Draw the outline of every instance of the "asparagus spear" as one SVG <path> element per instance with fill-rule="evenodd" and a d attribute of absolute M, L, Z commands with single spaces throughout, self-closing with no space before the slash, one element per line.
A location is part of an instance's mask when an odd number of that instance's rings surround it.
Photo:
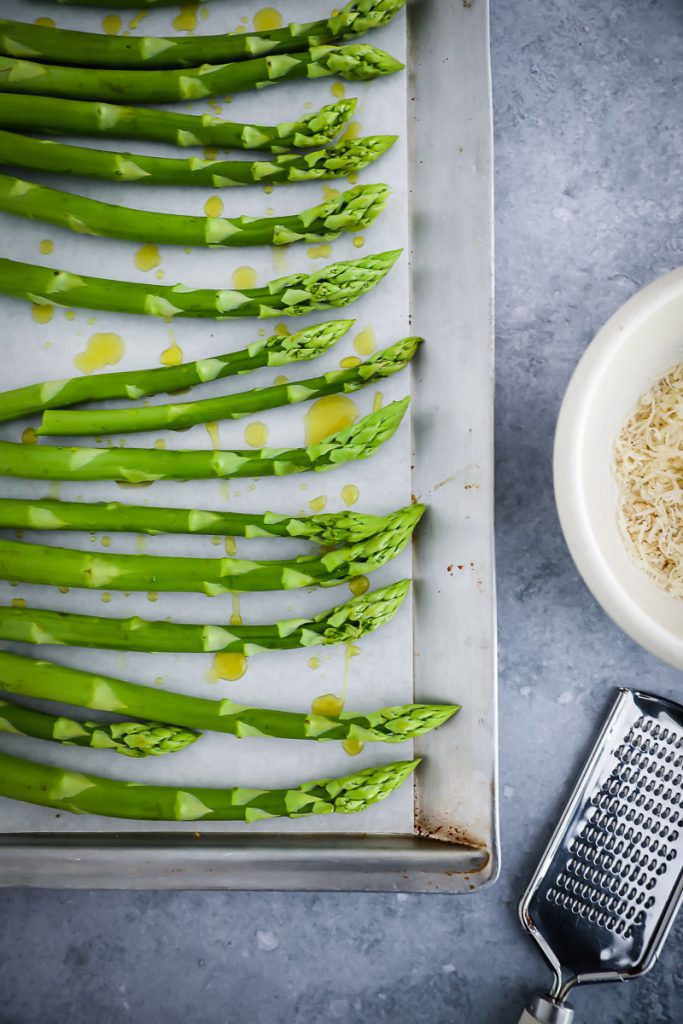
<path fill-rule="evenodd" d="M 110 310 L 161 317 L 165 319 L 176 317 L 209 317 L 215 319 L 246 317 L 267 318 L 298 315 L 347 305 L 374 287 L 388 272 L 401 254 L 400 249 L 331 264 L 311 273 L 296 273 L 270 282 L 262 287 L 238 291 L 234 289 L 194 289 L 182 284 L 170 286 L 97 278 L 0 258 L 0 292 L 42 305 Z"/>
<path fill-rule="evenodd" d="M 367 360 L 351 368 L 331 371 L 313 378 L 203 400 L 152 406 L 137 405 L 120 409 L 72 410 L 45 411 L 38 434 L 68 436 L 139 432 L 161 429 L 180 430 L 199 423 L 238 418 L 268 409 L 315 399 L 340 392 L 347 394 L 399 372 L 406 367 L 415 354 L 421 341 L 419 337 L 408 337 L 376 353 Z"/>
<path fill-rule="evenodd" d="M 103 723 L 86 721 L 78 721 L 17 705 L 0 699 L 0 732 L 13 733 L 70 745 L 76 745 L 100 749 L 110 749 L 117 753 L 132 757 L 142 757 L 178 752 L 196 740 L 199 736 L 185 727 L 162 725 L 152 721 Z"/>
<path fill-rule="evenodd" d="M 37 609 L 0 606 L 0 639 L 24 643 L 74 646 L 144 652 L 200 653 L 231 652 L 250 656 L 263 651 L 293 649 L 318 645 L 332 645 L 356 640 L 380 627 L 391 619 L 406 596 L 411 581 L 404 580 L 362 595 L 311 618 L 283 620 L 272 625 L 230 625 L 194 624 L 144 620 L 138 617 L 119 619 Z"/>
<path fill-rule="evenodd" d="M 28 446 L 18 443 L 0 441 L 0 475 L 33 479 L 95 480 L 122 480 L 132 483 L 150 482 L 161 479 L 185 480 L 242 477 L 279 476 L 308 471 L 323 471 L 353 460 L 368 458 L 395 433 L 409 402 L 407 397 L 366 416 L 351 426 L 314 445 L 296 449 L 224 450 L 188 450 L 69 448 L 42 445 Z"/>
<path fill-rule="evenodd" d="M 326 18 L 302 24 L 293 23 L 275 30 L 179 37 L 111 36 L 105 34 L 67 30 L 4 19 L 0 19 L 0 53 L 12 57 L 24 57 L 68 65 L 85 65 L 95 68 L 181 68 L 210 63 L 216 64 L 272 54 L 291 53 L 322 44 L 351 39 L 387 24 L 404 5 L 405 0 L 352 0 L 339 11 Z"/>
<path fill-rule="evenodd" d="M 0 651 L 0 690 L 25 697 L 52 700 L 96 710 L 145 719 L 160 719 L 185 728 L 212 731 L 243 737 L 256 735 L 274 737 L 323 741 L 352 738 L 362 742 L 399 742 L 417 737 L 445 723 L 459 710 L 459 705 L 438 705 L 410 704 L 367 713 L 343 712 L 334 717 L 244 706 L 227 699 L 215 700 L 175 693 L 59 665 Z"/>
<path fill-rule="evenodd" d="M 355 98 L 346 98 L 300 117 L 296 120 L 273 125 L 245 124 L 226 121 L 212 114 L 197 115 L 90 101 L 68 100 L 50 97 L 0 93 L 0 125 L 25 131 L 40 131 L 49 134 L 71 134 L 110 138 L 131 138 L 161 141 L 182 147 L 197 146 L 284 151 L 292 148 L 303 149 L 327 145 L 352 117 L 357 102 Z"/>
<path fill-rule="evenodd" d="M 12 176 L 0 174 L 0 210 L 30 219 L 42 221 L 83 234 L 167 244 L 218 247 L 240 247 L 258 245 L 283 245 L 298 241 L 314 242 L 335 239 L 343 232 L 359 231 L 370 226 L 383 210 L 390 194 L 388 186 L 381 184 L 358 185 L 298 214 L 264 218 L 192 216 L 135 209 L 106 203 L 34 183 Z"/>
<path fill-rule="evenodd" d="M 86 402 L 122 398 L 134 399 L 163 392 L 171 392 L 254 370 L 264 366 L 280 367 L 295 362 L 311 360 L 322 354 L 338 341 L 353 325 L 354 320 L 337 320 L 313 325 L 290 335 L 277 334 L 255 340 L 242 350 L 173 366 L 156 367 L 151 369 L 114 372 L 43 382 L 0 393 L 0 423 L 49 409 Z"/>
<path fill-rule="evenodd" d="M 0 164 L 64 174 L 92 177 L 119 182 L 134 182 L 147 185 L 165 184 L 183 186 L 187 185 L 219 188 L 255 184 L 272 184 L 336 178 L 358 172 L 376 160 L 394 144 L 397 136 L 371 136 L 343 141 L 333 146 L 305 153 L 287 153 L 273 156 L 265 160 L 240 160 L 160 157 L 75 146 L 0 130 Z"/>
<path fill-rule="evenodd" d="M 280 816 L 296 818 L 314 814 L 359 812 L 390 795 L 414 770 L 419 760 L 403 761 L 363 770 L 341 778 L 308 782 L 294 788 L 275 790 L 234 788 L 228 789 L 160 786 L 114 780 L 53 767 L 3 753 L 0 757 L 0 796 L 77 813 L 92 813 L 107 817 L 179 821 L 237 820 L 249 822 Z"/>
<path fill-rule="evenodd" d="M 348 81 L 369 80 L 401 70 L 405 66 L 389 54 L 366 44 L 352 44 L 345 46 L 314 46 L 300 53 L 275 55 L 219 64 L 209 64 L 177 70 L 119 70 L 62 66 L 0 56 L 0 92 L 117 102 L 165 103 L 196 100 L 219 94 L 232 93 L 275 85 L 297 79 L 315 79 L 328 76 L 337 76 Z"/>
<path fill-rule="evenodd" d="M 213 596 L 228 592 L 287 590 L 313 586 L 333 586 L 370 573 L 396 557 L 407 543 L 424 510 L 424 506 L 412 505 L 388 517 L 386 530 L 365 540 L 329 552 L 271 561 L 238 559 L 233 557 L 211 558 L 179 557 L 93 552 L 0 539 L 0 579 L 35 584 L 117 591 L 195 592 Z"/>
<path fill-rule="evenodd" d="M 324 545 L 357 542 L 384 531 L 388 517 L 362 514 L 350 510 L 334 513 L 297 517 L 273 513 L 255 514 L 207 510 L 166 508 L 127 505 L 116 502 L 100 503 L 71 502 L 49 499 L 0 498 L 0 528 L 48 530 L 127 532 L 142 532 L 153 535 L 162 533 L 257 537 L 284 537 L 299 538 Z"/>

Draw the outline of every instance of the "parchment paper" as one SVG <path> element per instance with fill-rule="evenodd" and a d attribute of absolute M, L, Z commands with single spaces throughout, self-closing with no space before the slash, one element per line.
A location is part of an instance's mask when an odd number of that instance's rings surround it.
<path fill-rule="evenodd" d="M 406 117 L 406 73 L 369 83 L 346 83 L 346 96 L 357 96 L 360 134 L 399 134 L 400 139 L 390 152 L 358 176 L 361 182 L 388 182 L 394 192 L 388 208 L 356 249 L 351 235 L 332 242 L 332 256 L 312 259 L 305 243 L 276 252 L 268 248 L 185 251 L 173 246 L 161 249 L 164 282 L 230 288 L 232 270 L 244 264 L 257 269 L 259 284 L 291 272 L 402 246 L 406 252 L 387 279 L 368 295 L 343 311 L 287 320 L 291 331 L 324 319 L 356 317 L 356 326 L 326 357 L 280 370 L 293 381 L 337 367 L 341 359 L 354 353 L 353 337 L 368 326 L 374 329 L 379 349 L 410 333 L 409 312 Z M 370 744 L 352 759 L 335 743 L 236 738 L 207 733 L 197 744 L 178 755 L 141 760 L 11 736 L 0 736 L 0 748 L 39 760 L 112 777 L 164 784 L 264 787 L 290 785 L 412 756 L 411 744 Z M 113 483 L 50 483 L 1 479 L 2 493 L 14 496 L 58 495 L 65 500 L 112 500 L 184 507 L 307 513 L 309 501 L 324 494 L 327 512 L 344 509 L 340 490 L 351 482 L 361 490 L 356 510 L 381 514 L 411 501 L 411 428 L 407 416 L 396 437 L 370 460 L 322 474 L 311 473 L 280 479 L 155 483 L 151 487 L 125 490 Z M 0 297 L 3 327 L 2 389 L 78 373 L 72 362 L 94 332 L 115 332 L 125 340 L 125 354 L 115 369 L 153 366 L 175 340 L 188 360 L 238 349 L 275 326 L 275 321 L 165 321 L 110 313 L 77 311 L 71 320 L 59 309 L 47 325 L 35 323 L 29 304 Z M 344 646 L 257 655 L 240 681 L 207 682 L 212 665 L 211 655 L 152 655 L 56 648 L 15 647 L 16 651 L 149 684 L 208 697 L 228 696 L 242 703 L 307 711 L 316 695 L 343 690 L 346 655 Z M 19 171 L 18 175 L 107 201 L 142 208 L 201 214 L 207 197 L 219 193 L 227 215 L 293 213 L 323 199 L 322 183 L 299 184 L 265 194 L 261 187 L 208 190 L 121 185 Z M 131 281 L 155 279 L 134 266 L 139 243 L 89 238 L 1 213 L 1 253 L 18 260 Z M 346 709 L 365 710 L 413 700 L 411 598 L 391 623 L 359 643 L 361 654 L 350 661 Z M 112 594 L 110 603 L 101 603 L 100 593 L 0 583 L 0 600 L 24 597 L 29 605 L 94 614 L 224 623 L 232 612 L 232 596 L 162 595 L 152 604 L 145 594 Z M 414 795 L 409 783 L 387 801 L 358 816 L 329 816 L 263 824 L 197 823 L 202 830 L 412 832 Z M 232 103 L 220 102 L 224 118 L 273 124 L 332 101 L 331 78 L 236 95 Z M 0 799 L 0 830 L 21 831 L 195 830 L 196 824 L 148 824 L 58 813 Z M 241 595 L 240 610 L 246 623 L 317 612 L 351 597 L 347 585 L 314 591 Z M 270 446 L 303 444 L 306 404 L 220 424 L 220 447 L 244 447 L 244 428 L 254 418 L 268 425 Z M 112 536 L 109 551 L 209 556 L 225 554 L 210 538 Z M 3 15 L 26 20 L 48 15 L 61 27 L 101 31 L 104 11 L 4 0 Z M 261 2 L 216 3 L 201 7 L 196 32 L 217 33 L 250 24 Z M 410 376 L 407 372 L 353 395 L 361 416 L 371 411 L 378 389 L 386 403 L 410 392 Z M 237 556 L 277 558 L 306 549 L 291 540 L 237 541 Z M 271 383 L 279 371 L 270 369 L 196 389 L 199 398 Z M 403 15 L 367 39 L 405 61 L 405 19 Z M 36 533 L 24 539 L 103 551 L 101 536 Z M 285 0 L 280 7 L 286 22 L 326 15 L 332 4 Z M 177 7 L 148 13 L 133 34 L 170 34 Z M 406 552 L 371 577 L 372 589 L 411 574 L 410 553 Z M 206 428 L 200 425 L 182 434 L 163 433 L 169 447 L 212 447 Z M 146 141 L 91 141 L 82 144 L 177 156 L 176 150 Z M 16 441 L 38 419 L 3 426 L 0 437 Z M 125 439 L 127 446 L 149 446 L 162 434 L 138 434 Z M 44 238 L 54 241 L 54 253 L 43 256 L 38 245 Z M 202 102 L 177 107 L 197 114 L 211 108 Z M 307 667 L 311 654 L 320 657 L 319 669 Z M 341 190 L 349 185 L 345 179 L 325 183 Z M 126 27 L 136 12 L 121 12 Z"/>

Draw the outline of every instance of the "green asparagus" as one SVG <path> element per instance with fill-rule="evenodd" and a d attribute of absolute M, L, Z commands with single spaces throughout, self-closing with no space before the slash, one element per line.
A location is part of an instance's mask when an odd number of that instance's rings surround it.
<path fill-rule="evenodd" d="M 196 740 L 199 736 L 185 727 L 162 725 L 155 722 L 125 722 L 105 723 L 86 721 L 79 721 L 17 705 L 0 699 L 0 732 L 12 733 L 72 745 L 76 745 L 99 749 L 110 749 L 117 753 L 131 757 L 142 757 L 178 752 Z M 60 695 L 52 694 L 52 699 L 62 699 Z M 413 724 L 408 717 L 408 725 Z"/>
<path fill-rule="evenodd" d="M 90 448 L 70 448 L 42 445 L 28 446 L 18 443 L 0 441 L 0 475 L 30 479 L 94 480 L 115 480 L 137 483 L 166 479 L 182 480 L 245 477 L 279 476 L 308 471 L 324 471 L 354 460 L 368 458 L 395 433 L 409 403 L 407 397 L 366 416 L 357 422 L 316 444 L 294 449 L 226 450 L 181 450 Z"/>
<path fill-rule="evenodd" d="M 403 580 L 378 590 L 366 593 L 309 619 L 303 618 L 284 620 L 271 625 L 232 625 L 194 624 L 144 620 L 138 617 L 116 619 L 24 607 L 0 606 L 0 639 L 31 644 L 65 645 L 144 652 L 201 653 L 231 652 L 243 654 L 248 657 L 264 651 L 293 649 L 355 641 L 391 620 L 406 596 L 411 581 Z"/>
<path fill-rule="evenodd" d="M 0 92 L 5 92 L 76 99 L 149 103 L 167 103 L 202 99 L 216 95 L 272 86 L 296 79 L 316 79 L 328 76 L 337 76 L 348 81 L 369 80 L 401 70 L 405 66 L 389 54 L 366 44 L 352 44 L 345 46 L 314 46 L 300 53 L 276 55 L 220 64 L 209 64 L 177 70 L 119 70 L 60 66 L 22 59 L 0 57 Z"/>
<path fill-rule="evenodd" d="M 194 592 L 214 596 L 228 592 L 287 590 L 313 586 L 333 586 L 370 573 L 396 557 L 408 542 L 424 510 L 422 505 L 412 505 L 388 517 L 386 530 L 365 540 L 321 554 L 305 555 L 282 560 L 253 560 L 230 557 L 210 558 L 180 557 L 94 552 L 0 539 L 0 578 L 14 582 L 116 591 Z"/>
<path fill-rule="evenodd" d="M 396 250 L 331 264 L 310 273 L 296 273 L 270 282 L 262 287 L 242 290 L 230 289 L 194 289 L 182 284 L 170 286 L 97 278 L 20 262 L 4 258 L 0 259 L 0 292 L 40 305 L 109 310 L 160 317 L 169 320 L 175 317 L 195 317 L 225 319 L 246 317 L 267 318 L 302 315 L 310 312 L 345 306 L 370 290 L 386 275 L 401 254 L 401 250 Z"/>
<path fill-rule="evenodd" d="M 396 136 L 370 136 L 342 141 L 333 146 L 304 153 L 285 153 L 262 160 L 242 160 L 157 157 L 76 146 L 0 130 L 0 164 L 56 173 L 89 177 L 118 182 L 133 182 L 146 185 L 204 186 L 216 189 L 251 184 L 267 185 L 337 178 L 358 172 L 383 155 L 396 142 Z"/>
<path fill-rule="evenodd" d="M 217 247 L 240 247 L 258 245 L 283 245 L 298 241 L 315 242 L 335 239 L 343 232 L 353 232 L 368 228 L 382 212 L 390 194 L 388 186 L 381 184 L 358 185 L 298 214 L 260 218 L 244 216 L 230 217 L 195 216 L 142 210 L 109 204 L 0 173 L 0 211 L 49 223 L 81 234 L 125 239 L 151 243 Z"/>
<path fill-rule="evenodd" d="M 334 370 L 315 377 L 204 400 L 151 406 L 138 405 L 119 409 L 73 410 L 46 411 L 37 433 L 41 435 L 76 436 L 135 432 L 168 429 L 181 430 L 196 424 L 237 418 L 269 409 L 311 400 L 338 393 L 348 394 L 399 372 L 407 366 L 414 356 L 421 341 L 419 337 L 407 337 L 351 368 Z"/>
<path fill-rule="evenodd" d="M 294 788 L 273 790 L 235 788 L 227 789 L 162 786 L 120 781 L 49 766 L 0 752 L 0 796 L 77 813 L 90 813 L 108 817 L 176 821 L 238 820 L 250 822 L 282 816 L 296 818 L 314 814 L 360 812 L 391 794 L 414 770 L 419 760 L 403 761 L 363 770 L 341 778 L 308 782 Z"/>
<path fill-rule="evenodd" d="M 0 498 L 0 528 L 44 530 L 126 532 L 140 532 L 152 535 L 164 533 L 254 538 L 259 537 L 296 538 L 324 545 L 357 542 L 384 531 L 389 517 L 408 510 L 402 509 L 387 516 L 368 515 L 349 510 L 299 517 L 273 513 L 255 514 L 207 510 L 128 505 L 116 502 L 100 503 L 70 502 L 53 499 Z"/>
<path fill-rule="evenodd" d="M 213 700 L 151 687 L 0 651 L 0 690 L 24 697 L 51 700 L 95 710 L 146 719 L 158 719 L 189 729 L 214 731 L 239 737 L 262 736 L 321 741 L 352 739 L 362 742 L 399 742 L 417 737 L 445 723 L 459 710 L 459 705 L 436 705 L 414 704 L 386 708 L 373 712 L 343 712 L 334 716 L 311 713 L 307 714 L 245 706 L 227 699 Z"/>
<path fill-rule="evenodd" d="M 328 145 L 352 117 L 357 102 L 355 98 L 346 98 L 300 117 L 296 120 L 273 125 L 245 124 L 225 121 L 213 114 L 197 115 L 90 101 L 66 100 L 57 98 L 5 93 L 0 95 L 0 125 L 22 131 L 39 131 L 48 134 L 69 134 L 111 138 L 128 138 L 152 140 L 174 144 L 181 147 L 210 146 L 231 149 L 285 151 L 292 148 L 305 149 Z"/>
<path fill-rule="evenodd" d="M 68 65 L 85 65 L 96 68 L 181 68 L 210 63 L 216 64 L 272 54 L 291 53 L 322 44 L 354 38 L 368 31 L 386 25 L 404 5 L 405 0 L 351 0 L 341 10 L 327 18 L 303 24 L 293 23 L 278 29 L 238 33 L 170 37 L 120 36 L 68 30 L 9 20 L 0 19 L 0 53 L 11 57 L 28 58 Z"/>
<path fill-rule="evenodd" d="M 172 392 L 254 370 L 264 366 L 279 367 L 295 362 L 311 360 L 322 354 L 338 341 L 353 326 L 354 320 L 339 320 L 320 323 L 287 335 L 277 334 L 255 340 L 242 350 L 177 365 L 140 370 L 112 372 L 60 380 L 47 381 L 0 393 L 0 422 L 16 419 L 47 409 L 109 399 L 135 399 L 163 392 Z"/>
<path fill-rule="evenodd" d="M 357 185 L 336 196 L 299 213 L 276 217 L 200 217 L 133 209 L 65 192 L 6 174 L 0 174 L 0 210 L 33 220 L 39 220 L 83 234 L 166 245 L 223 247 L 250 246 L 284 246 L 294 242 L 322 242 L 337 239 L 343 231 L 358 231 L 368 227 L 379 217 L 390 195 L 389 186 L 380 184 Z"/>

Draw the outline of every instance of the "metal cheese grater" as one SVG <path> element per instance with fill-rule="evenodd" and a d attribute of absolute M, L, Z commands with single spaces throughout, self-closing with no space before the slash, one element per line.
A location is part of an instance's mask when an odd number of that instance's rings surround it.
<path fill-rule="evenodd" d="M 571 1024 L 575 1011 L 564 1001 L 574 985 L 590 982 L 624 980 L 643 974 L 653 966 L 683 898 L 683 705 L 645 693 L 621 689 L 560 821 L 519 907 L 522 924 L 537 942 L 556 976 L 549 994 L 534 996 L 519 1024 Z"/>

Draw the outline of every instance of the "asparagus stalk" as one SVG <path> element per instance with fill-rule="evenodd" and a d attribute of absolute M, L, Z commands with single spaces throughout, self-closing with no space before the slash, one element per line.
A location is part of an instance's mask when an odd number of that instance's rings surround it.
<path fill-rule="evenodd" d="M 227 699 L 215 700 L 180 694 L 71 668 L 0 651 L 0 690 L 25 697 L 52 700 L 96 710 L 145 719 L 160 719 L 187 729 L 206 730 L 243 737 L 254 735 L 320 741 L 354 739 L 363 742 L 399 742 L 418 737 L 448 721 L 459 709 L 459 705 L 438 705 L 410 704 L 367 713 L 343 712 L 334 717 L 244 706 Z"/>
<path fill-rule="evenodd" d="M 0 757 L 0 796 L 77 813 L 92 813 L 107 817 L 179 821 L 239 820 L 249 822 L 281 816 L 295 818 L 314 814 L 360 812 L 391 794 L 414 770 L 419 760 L 403 761 L 363 770 L 341 778 L 308 782 L 294 788 L 275 790 L 234 788 L 228 789 L 160 786 L 115 780 L 53 767 L 2 753 Z"/>
<path fill-rule="evenodd" d="M 264 410 L 316 399 L 341 392 L 347 394 L 399 372 L 407 366 L 415 354 L 421 341 L 419 337 L 408 337 L 375 354 L 365 361 L 351 368 L 331 371 L 315 377 L 265 388 L 255 389 L 210 399 L 152 406 L 139 405 L 118 409 L 74 410 L 45 411 L 38 434 L 68 436 L 126 433 L 164 429 L 181 430 L 199 423 L 238 418 Z"/>
<path fill-rule="evenodd" d="M 302 24 L 293 23 L 275 30 L 180 37 L 110 36 L 105 34 L 67 30 L 4 19 L 0 19 L 0 53 L 12 57 L 24 57 L 68 65 L 85 65 L 95 68 L 181 68 L 210 63 L 215 64 L 304 50 L 310 47 L 354 38 L 370 30 L 386 25 L 404 5 L 405 0 L 352 0 L 339 11 L 326 18 Z"/>
<path fill-rule="evenodd" d="M 408 542 L 424 510 L 424 506 L 412 505 L 388 517 L 385 531 L 364 540 L 323 554 L 303 555 L 289 559 L 268 561 L 240 559 L 232 557 L 212 558 L 179 557 L 93 552 L 0 539 L 0 578 L 14 582 L 115 591 L 195 592 L 213 596 L 228 592 L 288 590 L 312 586 L 333 586 L 370 573 L 396 557 Z"/>
<path fill-rule="evenodd" d="M 383 155 L 396 142 L 396 136 L 371 136 L 343 141 L 333 146 L 304 153 L 285 153 L 262 160 L 242 160 L 157 157 L 76 146 L 0 130 L 0 164 L 64 174 L 91 177 L 118 182 L 133 182 L 148 185 L 204 186 L 218 188 L 255 184 L 262 185 L 336 178 L 358 172 Z"/>
<path fill-rule="evenodd" d="M 395 433 L 409 403 L 407 397 L 366 416 L 351 426 L 314 445 L 293 449 L 227 450 L 188 450 L 69 448 L 42 445 L 28 446 L 18 443 L 0 441 L 0 475 L 30 479 L 92 480 L 121 480 L 131 483 L 150 482 L 161 479 L 183 480 L 244 477 L 279 476 L 308 471 L 324 471 L 353 460 L 368 458 Z"/>
<path fill-rule="evenodd" d="M 193 289 L 181 284 L 170 286 L 98 278 L 0 258 L 0 292 L 37 304 L 107 310 L 161 317 L 168 320 L 177 317 L 197 317 L 219 319 L 246 317 L 266 318 L 301 315 L 315 311 L 345 306 L 373 288 L 389 272 L 402 251 L 396 250 L 331 264 L 311 273 L 296 273 L 270 282 L 262 287 L 238 291 L 234 289 Z"/>
<path fill-rule="evenodd" d="M 390 195 L 388 186 L 381 184 L 358 185 L 298 214 L 263 218 L 193 216 L 142 210 L 112 204 L 39 185 L 13 176 L 0 174 L 0 210 L 29 219 L 42 221 L 82 234 L 165 244 L 219 247 L 241 247 L 257 245 L 283 245 L 298 241 L 314 242 L 335 239 L 343 232 L 359 231 L 369 227 L 381 213 Z"/>
<path fill-rule="evenodd" d="M 318 645 L 329 645 L 355 641 L 391 620 L 406 596 L 411 581 L 403 580 L 386 587 L 362 595 L 311 618 L 283 620 L 271 625 L 231 625 L 194 624 L 144 620 L 138 617 L 117 619 L 39 609 L 0 606 L 0 639 L 22 643 L 60 645 L 144 652 L 199 653 L 230 652 L 250 656 L 264 651 L 293 649 Z"/>
<path fill-rule="evenodd" d="M 257 339 L 239 351 L 172 366 L 140 370 L 114 372 L 43 382 L 0 393 L 0 422 L 16 419 L 47 409 L 110 399 L 135 399 L 163 392 L 170 392 L 244 373 L 266 366 L 279 367 L 295 362 L 311 360 L 322 354 L 338 341 L 353 326 L 354 320 L 338 320 L 316 324 L 286 336 L 277 334 Z"/>
<path fill-rule="evenodd" d="M 76 745 L 100 749 L 110 749 L 117 753 L 131 757 L 142 757 L 178 752 L 196 740 L 199 736 L 185 727 L 163 725 L 149 721 L 104 723 L 74 720 L 21 706 L 0 699 L 0 732 L 12 733 L 62 743 L 66 745 Z"/>
<path fill-rule="evenodd" d="M 0 56 L 0 92 L 115 102 L 166 103 L 195 100 L 217 95 L 267 87 L 293 80 L 337 76 L 348 81 L 371 80 L 400 70 L 405 66 L 389 54 L 366 44 L 352 44 L 345 46 L 314 46 L 300 53 L 275 55 L 219 64 L 209 64 L 177 70 L 117 70 L 82 67 L 68 67 Z"/>
<path fill-rule="evenodd" d="M 129 505 L 116 502 L 102 503 L 71 502 L 49 499 L 0 498 L 0 528 L 48 530 L 127 532 L 140 532 L 154 535 L 162 533 L 254 537 L 287 537 L 303 539 L 323 545 L 358 542 L 384 531 L 388 518 L 408 509 L 399 510 L 388 517 L 363 514 L 347 510 L 341 512 L 299 517 L 273 513 L 255 514 L 206 510 L 165 508 Z"/>
<path fill-rule="evenodd" d="M 68 100 L 50 97 L 0 93 L 0 125 L 25 131 L 38 131 L 50 134 L 72 134 L 108 138 L 130 138 L 160 141 L 183 147 L 198 146 L 212 146 L 230 149 L 285 151 L 292 148 L 303 149 L 327 145 L 352 117 L 357 102 L 355 98 L 346 98 L 290 121 L 272 125 L 247 124 L 225 121 L 212 114 L 197 115 L 90 101 Z"/>

